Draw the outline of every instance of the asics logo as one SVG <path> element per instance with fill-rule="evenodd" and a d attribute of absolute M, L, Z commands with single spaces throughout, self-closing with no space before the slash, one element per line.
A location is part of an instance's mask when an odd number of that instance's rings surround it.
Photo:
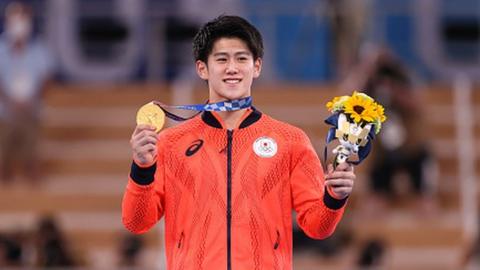
<path fill-rule="evenodd" d="M 195 154 L 202 146 L 203 144 L 203 140 L 199 139 L 200 140 L 195 140 L 187 149 L 185 153 L 186 156 L 191 156 Z"/>

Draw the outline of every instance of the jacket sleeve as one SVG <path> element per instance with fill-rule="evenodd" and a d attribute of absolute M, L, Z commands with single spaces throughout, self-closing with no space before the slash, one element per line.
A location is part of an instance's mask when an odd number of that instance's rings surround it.
<path fill-rule="evenodd" d="M 164 140 L 160 139 L 158 142 L 158 151 L 157 162 L 150 167 L 144 168 L 139 166 L 133 161 L 127 185 L 124 194 L 122 204 L 122 221 L 126 229 L 134 233 L 138 234 L 146 232 L 158 222 L 163 215 L 164 211 L 164 161 L 164 147 L 162 143 Z"/>
<path fill-rule="evenodd" d="M 291 180 L 290 178 L 293 206 L 297 214 L 297 222 L 300 227 L 309 237 L 317 239 L 323 239 L 328 237 L 332 234 L 343 215 L 345 206 L 347 199 L 339 200 L 332 197 L 326 190 L 324 183 L 324 173 L 319 159 L 306 134 L 302 132 L 300 138 L 293 143 L 291 149 L 292 153 L 291 168 Z"/>

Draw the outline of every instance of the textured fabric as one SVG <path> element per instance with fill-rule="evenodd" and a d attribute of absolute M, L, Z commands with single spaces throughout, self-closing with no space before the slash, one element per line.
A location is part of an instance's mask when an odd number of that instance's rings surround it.
<path fill-rule="evenodd" d="M 345 202 L 339 202 L 344 205 L 336 210 L 326 207 L 324 199 L 324 176 L 320 162 L 307 136 L 299 129 L 271 118 L 257 112 L 256 121 L 251 121 L 252 117 L 244 117 L 243 122 L 252 122 L 243 128 L 233 130 L 232 148 L 231 227 L 231 262 L 233 270 L 254 269 L 292 269 L 292 209 L 296 210 L 298 224 L 310 237 L 321 239 L 331 235 L 343 214 Z M 142 233 L 148 230 L 164 215 L 165 221 L 165 243 L 168 269 L 226 269 L 227 261 L 227 130 L 206 124 L 207 117 L 197 117 L 160 133 L 158 144 L 158 157 L 154 183 L 147 185 L 140 185 L 129 179 L 123 201 L 123 221 L 126 228 L 135 233 Z M 254 145 L 260 145 L 266 149 L 254 151 Z M 223 126 L 221 119 L 213 113 L 218 122 Z M 276 151 L 270 151 L 276 144 Z M 330 196 L 327 201 L 336 200 Z"/>

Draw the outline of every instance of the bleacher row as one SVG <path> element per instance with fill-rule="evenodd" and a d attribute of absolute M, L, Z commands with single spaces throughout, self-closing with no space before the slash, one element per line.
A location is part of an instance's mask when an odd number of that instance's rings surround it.
<path fill-rule="evenodd" d="M 0 189 L 0 232 L 21 228 L 30 229 L 42 213 L 53 213 L 59 221 L 76 256 L 87 265 L 106 266 L 114 262 L 120 237 L 125 231 L 121 223 L 121 201 L 129 170 L 131 159 L 129 140 L 134 127 L 136 110 L 142 105 L 154 99 L 167 103 L 172 103 L 171 88 L 159 85 L 127 85 L 123 86 L 99 85 L 55 85 L 47 91 L 41 140 L 41 152 L 44 176 L 43 182 L 36 187 L 21 182 Z M 373 219 L 362 216 L 357 210 L 367 195 L 365 170 L 368 165 L 357 167 L 358 182 L 344 221 L 354 229 L 354 244 L 370 237 L 381 237 L 388 242 L 391 269 L 456 269 L 463 251 L 459 196 L 458 168 L 455 141 L 456 132 L 453 120 L 452 91 L 447 85 L 424 89 L 427 124 L 425 131 L 429 132 L 439 170 L 437 199 L 440 203 L 440 212 L 433 217 L 420 217 L 408 211 L 394 211 L 384 216 Z M 324 138 L 327 128 L 323 121 L 327 114 L 324 103 L 340 92 L 333 86 L 298 86 L 257 86 L 254 90 L 254 105 L 263 112 L 300 127 L 306 131 L 319 153 L 323 152 Z M 147 243 L 143 263 L 151 267 L 162 262 L 161 229 L 158 225 L 155 230 L 145 236 Z M 325 260 L 300 256 L 295 259 L 296 269 L 307 269 L 320 263 L 332 269 L 343 269 L 346 260 Z M 204 102 L 207 92 L 200 86 L 193 94 L 193 102 Z M 475 138 L 480 138 L 479 107 L 475 106 Z M 480 105 L 480 92 L 476 91 L 472 98 L 474 105 Z M 477 154 L 476 162 L 477 176 L 480 172 L 480 161 Z M 344 257 L 353 258 L 355 245 Z M 478 154 L 480 146 L 479 139 L 475 140 Z"/>

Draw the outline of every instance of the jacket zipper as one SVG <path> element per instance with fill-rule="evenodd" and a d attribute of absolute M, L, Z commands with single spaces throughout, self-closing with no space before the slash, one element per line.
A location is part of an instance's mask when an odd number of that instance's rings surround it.
<path fill-rule="evenodd" d="M 231 200 L 232 178 L 232 146 L 233 134 L 233 130 L 227 130 L 227 210 L 226 215 L 227 221 L 226 219 L 227 225 L 227 270 L 231 270 L 231 213 Z"/>

